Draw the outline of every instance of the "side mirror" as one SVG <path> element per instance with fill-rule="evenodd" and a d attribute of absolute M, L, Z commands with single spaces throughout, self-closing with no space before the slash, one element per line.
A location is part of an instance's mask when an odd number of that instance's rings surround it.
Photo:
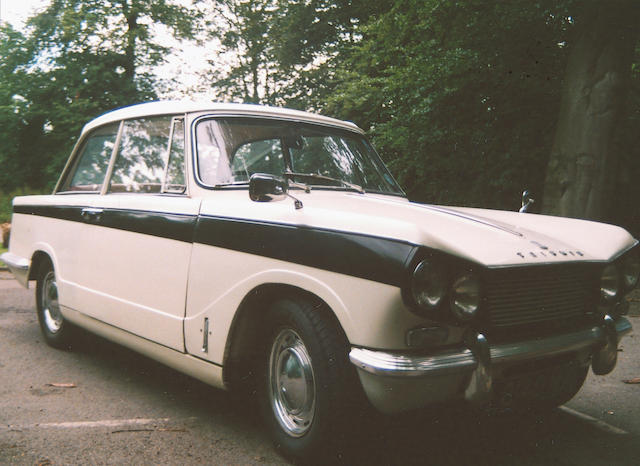
<path fill-rule="evenodd" d="M 252 201 L 261 202 L 266 202 L 282 200 L 286 198 L 288 187 L 287 183 L 284 179 L 267 174 L 257 173 L 252 175 L 249 181 L 249 196 Z"/>
<path fill-rule="evenodd" d="M 249 181 L 249 196 L 252 201 L 259 202 L 267 202 L 283 200 L 288 197 L 292 198 L 296 209 L 301 209 L 303 206 L 302 202 L 292 196 L 288 192 L 288 183 L 285 179 L 268 174 L 258 173 L 252 175 Z"/>
<path fill-rule="evenodd" d="M 524 190 L 522 194 L 522 202 L 521 207 L 519 210 L 520 213 L 526 213 L 530 207 L 535 201 L 531 196 L 530 192 L 528 190 Z"/>

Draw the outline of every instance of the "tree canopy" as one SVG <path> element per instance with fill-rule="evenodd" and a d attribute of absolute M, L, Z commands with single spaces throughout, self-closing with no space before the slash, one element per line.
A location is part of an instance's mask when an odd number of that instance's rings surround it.
<path fill-rule="evenodd" d="M 198 3 L 198 10 L 181 2 L 154 0 L 115 0 L 104 2 L 81 0 L 52 0 L 49 7 L 29 20 L 26 31 L 17 31 L 4 24 L 0 33 L 0 118 L 2 122 L 0 142 L 0 185 L 4 190 L 26 185 L 40 187 L 53 183 L 83 122 L 111 108 L 158 97 L 159 79 L 150 71 L 170 52 L 157 42 L 153 29 L 160 24 L 175 38 L 189 38 L 202 29 L 210 66 L 202 75 L 203 84 L 216 100 L 282 105 L 351 120 L 365 129 L 413 201 L 517 209 L 523 188 L 534 191 L 537 206 L 548 212 L 614 221 L 640 233 L 640 210 L 634 205 L 640 194 L 640 49 L 637 36 L 640 4 L 632 0 L 608 2 L 565 0 L 486 2 L 479 0 L 395 0 L 376 2 L 361 0 L 209 0 Z M 567 121 L 575 123 L 580 118 L 567 110 L 569 89 L 597 96 L 586 88 L 615 75 L 605 71 L 598 82 L 584 76 L 594 71 L 584 53 L 576 59 L 577 50 L 594 50 L 607 41 L 607 33 L 620 52 L 615 65 L 616 84 L 598 90 L 604 100 L 614 102 L 610 123 L 587 126 L 583 133 L 563 131 Z M 596 189 L 601 207 L 598 214 L 579 210 L 580 196 L 568 195 L 583 181 L 565 176 L 558 159 L 559 147 L 584 147 L 585 137 L 601 137 L 605 148 L 590 155 L 604 162 L 597 170 L 607 172 L 606 190 Z M 610 19 L 617 15 L 625 19 L 625 27 Z M 556 210 L 570 198 L 571 209 Z M 596 62 L 603 66 L 604 55 L 594 54 Z M 580 79 L 571 69 L 584 69 Z M 600 19 L 600 26 L 592 27 L 593 18 Z"/>

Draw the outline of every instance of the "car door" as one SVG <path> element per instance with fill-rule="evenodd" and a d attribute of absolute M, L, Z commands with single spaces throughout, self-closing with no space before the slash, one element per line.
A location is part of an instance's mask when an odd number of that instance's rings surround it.
<path fill-rule="evenodd" d="M 123 121 L 115 158 L 111 163 L 109 180 L 101 195 L 93 204 L 89 222 L 95 225 L 88 232 L 88 262 L 83 281 L 92 294 L 92 307 L 85 312 L 93 317 L 142 337 L 180 351 L 184 351 L 183 326 L 188 269 L 192 246 L 192 237 L 200 202 L 190 198 L 187 191 L 184 163 L 184 117 L 158 116 Z"/>

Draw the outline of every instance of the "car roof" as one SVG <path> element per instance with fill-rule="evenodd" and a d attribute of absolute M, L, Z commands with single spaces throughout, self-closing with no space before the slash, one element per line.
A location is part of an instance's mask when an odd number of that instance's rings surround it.
<path fill-rule="evenodd" d="M 289 119 L 338 127 L 361 133 L 364 132 L 353 123 L 307 112 L 283 108 L 250 104 L 219 103 L 190 101 L 154 101 L 156 102 L 142 103 L 117 109 L 104 114 L 87 123 L 82 130 L 82 134 L 102 125 L 128 119 L 164 115 L 176 115 L 199 112 L 209 112 L 213 114 L 228 116 L 248 116 Z"/>

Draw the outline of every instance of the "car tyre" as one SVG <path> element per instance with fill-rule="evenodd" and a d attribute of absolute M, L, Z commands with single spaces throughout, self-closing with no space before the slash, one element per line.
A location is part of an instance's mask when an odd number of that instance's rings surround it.
<path fill-rule="evenodd" d="M 304 300 L 282 299 L 272 305 L 266 317 L 268 324 L 260 372 L 260 406 L 268 430 L 277 447 L 288 458 L 320 461 L 331 460 L 344 442 L 349 419 L 357 408 L 355 401 L 354 377 L 355 373 L 348 360 L 348 343 L 342 331 L 324 306 Z"/>
<path fill-rule="evenodd" d="M 53 267 L 49 262 L 45 262 L 41 267 L 37 275 L 36 296 L 37 313 L 41 331 L 47 344 L 55 348 L 62 349 L 68 349 L 71 345 L 75 328 L 64 318 L 60 310 L 58 295 L 57 279 Z"/>

